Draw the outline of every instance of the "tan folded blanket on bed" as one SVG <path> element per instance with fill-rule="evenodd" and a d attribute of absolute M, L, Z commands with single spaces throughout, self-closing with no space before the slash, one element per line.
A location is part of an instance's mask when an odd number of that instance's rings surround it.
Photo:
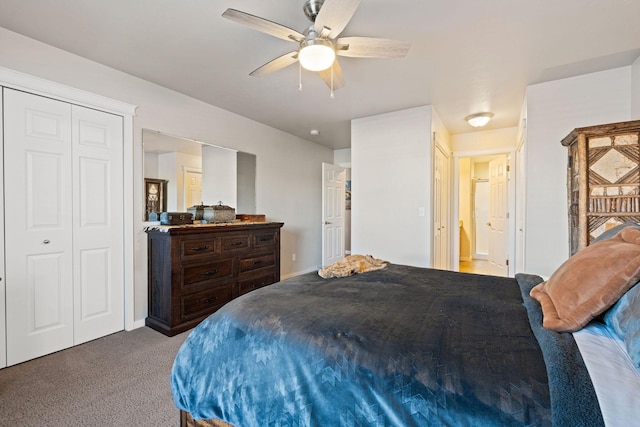
<path fill-rule="evenodd" d="M 383 269 L 387 267 L 386 261 L 381 260 L 374 258 L 370 255 L 350 255 L 341 260 L 334 263 L 318 271 L 319 276 L 323 278 L 342 277 L 350 276 L 354 274 L 361 273 Z"/>

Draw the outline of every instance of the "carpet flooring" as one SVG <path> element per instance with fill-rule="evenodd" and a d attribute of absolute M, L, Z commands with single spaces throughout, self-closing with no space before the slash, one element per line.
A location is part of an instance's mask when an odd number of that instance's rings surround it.
<path fill-rule="evenodd" d="M 188 332 L 169 338 L 147 327 L 143 327 L 130 332 L 120 332 L 62 351 L 0 370 L 0 426 L 45 426 L 49 427 L 98 426 L 141 426 L 158 427 L 179 425 L 179 412 L 173 404 L 170 389 L 170 371 L 175 356 L 180 346 L 187 336 Z"/>

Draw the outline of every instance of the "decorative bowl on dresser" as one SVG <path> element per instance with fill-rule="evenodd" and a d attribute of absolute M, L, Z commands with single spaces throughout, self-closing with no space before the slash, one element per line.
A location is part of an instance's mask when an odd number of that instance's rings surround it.
<path fill-rule="evenodd" d="M 146 325 L 168 336 L 172 336 L 194 327 L 206 317 L 231 300 L 254 289 L 280 281 L 280 231 L 283 222 L 240 223 L 157 227 L 147 228 L 148 244 L 148 314 Z"/>

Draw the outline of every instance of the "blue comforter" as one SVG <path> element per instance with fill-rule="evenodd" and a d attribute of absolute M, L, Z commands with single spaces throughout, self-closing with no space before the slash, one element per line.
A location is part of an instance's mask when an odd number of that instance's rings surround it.
<path fill-rule="evenodd" d="M 175 404 L 196 419 L 221 419 L 238 427 L 267 426 L 542 426 L 565 424 L 553 415 L 545 358 L 530 326 L 521 291 L 514 279 L 474 275 L 396 265 L 390 265 L 387 269 L 340 279 L 323 279 L 312 273 L 287 280 L 249 293 L 229 303 L 200 324 L 188 337 L 177 356 L 172 370 L 171 383 Z M 565 419 L 580 422 L 572 425 L 601 425 L 601 419 L 578 408 L 567 408 Z M 581 361 L 570 360 L 568 370 L 585 371 Z M 579 402 L 597 407 L 594 396 L 587 396 Z M 561 394 L 564 384 L 554 386 Z"/>

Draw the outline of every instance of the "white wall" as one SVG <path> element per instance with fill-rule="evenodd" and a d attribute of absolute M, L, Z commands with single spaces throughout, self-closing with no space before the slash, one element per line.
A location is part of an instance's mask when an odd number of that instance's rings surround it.
<path fill-rule="evenodd" d="M 144 172 L 145 178 L 157 178 L 167 180 L 167 194 L 165 195 L 167 202 L 167 212 L 186 212 L 183 172 L 184 168 L 195 169 L 202 169 L 202 161 L 200 156 L 177 152 L 157 154 L 158 170 L 157 175 L 153 176 L 149 174 L 149 166 L 144 162 Z M 146 162 L 148 158 L 146 152 L 144 157 Z"/>
<path fill-rule="evenodd" d="M 631 94 L 631 120 L 640 120 L 640 57 L 632 64 L 632 71 Z"/>
<path fill-rule="evenodd" d="M 525 260 L 524 271 L 548 277 L 569 256 L 568 241 L 567 192 L 566 178 L 567 150 L 560 142 L 574 128 L 629 120 L 631 101 L 631 66 L 529 86 L 527 90 L 527 136 L 525 238 Z"/>
<path fill-rule="evenodd" d="M 332 163 L 334 151 L 321 146 L 129 75 L 0 28 L 0 66 L 4 67 L 133 104 L 138 106 L 134 120 L 134 211 L 124 219 L 133 224 L 135 231 L 135 318 L 139 325 L 147 315 L 146 235 L 143 230 L 142 128 L 150 129 L 256 154 L 257 158 L 257 210 L 270 220 L 283 222 L 281 271 L 283 277 L 310 270 L 321 263 L 321 162 Z M 297 261 L 291 261 L 293 252 L 297 254 Z"/>
<path fill-rule="evenodd" d="M 221 202 L 226 205 L 237 209 L 237 152 L 213 146 L 202 146 L 202 199 L 205 205 L 215 205 Z"/>
<path fill-rule="evenodd" d="M 431 215 L 430 197 L 431 177 L 431 125 L 432 109 L 429 105 L 411 109 L 353 120 L 351 141 L 352 187 L 352 253 L 367 254 L 396 263 L 420 266 L 430 265 Z M 420 207 L 424 210 L 425 216 L 418 216 Z"/>
<path fill-rule="evenodd" d="M 450 155 L 451 149 L 451 136 L 437 112 L 432 106 L 431 109 L 431 133 L 437 133 L 437 141 L 445 148 L 446 154 Z"/>
<path fill-rule="evenodd" d="M 243 152 L 237 152 L 237 200 L 236 213 L 243 214 L 256 214 L 256 202 L 255 198 L 256 188 L 256 159 L 255 155 Z"/>
<path fill-rule="evenodd" d="M 351 167 L 351 148 L 346 149 L 334 150 L 334 165 L 344 167 Z"/>
<path fill-rule="evenodd" d="M 500 150 L 506 148 L 510 150 L 515 148 L 517 141 L 517 137 L 518 127 L 509 127 L 500 129 L 488 130 L 484 130 L 461 134 L 452 135 L 451 140 L 451 149 L 455 152 L 468 153 L 482 151 Z"/>

